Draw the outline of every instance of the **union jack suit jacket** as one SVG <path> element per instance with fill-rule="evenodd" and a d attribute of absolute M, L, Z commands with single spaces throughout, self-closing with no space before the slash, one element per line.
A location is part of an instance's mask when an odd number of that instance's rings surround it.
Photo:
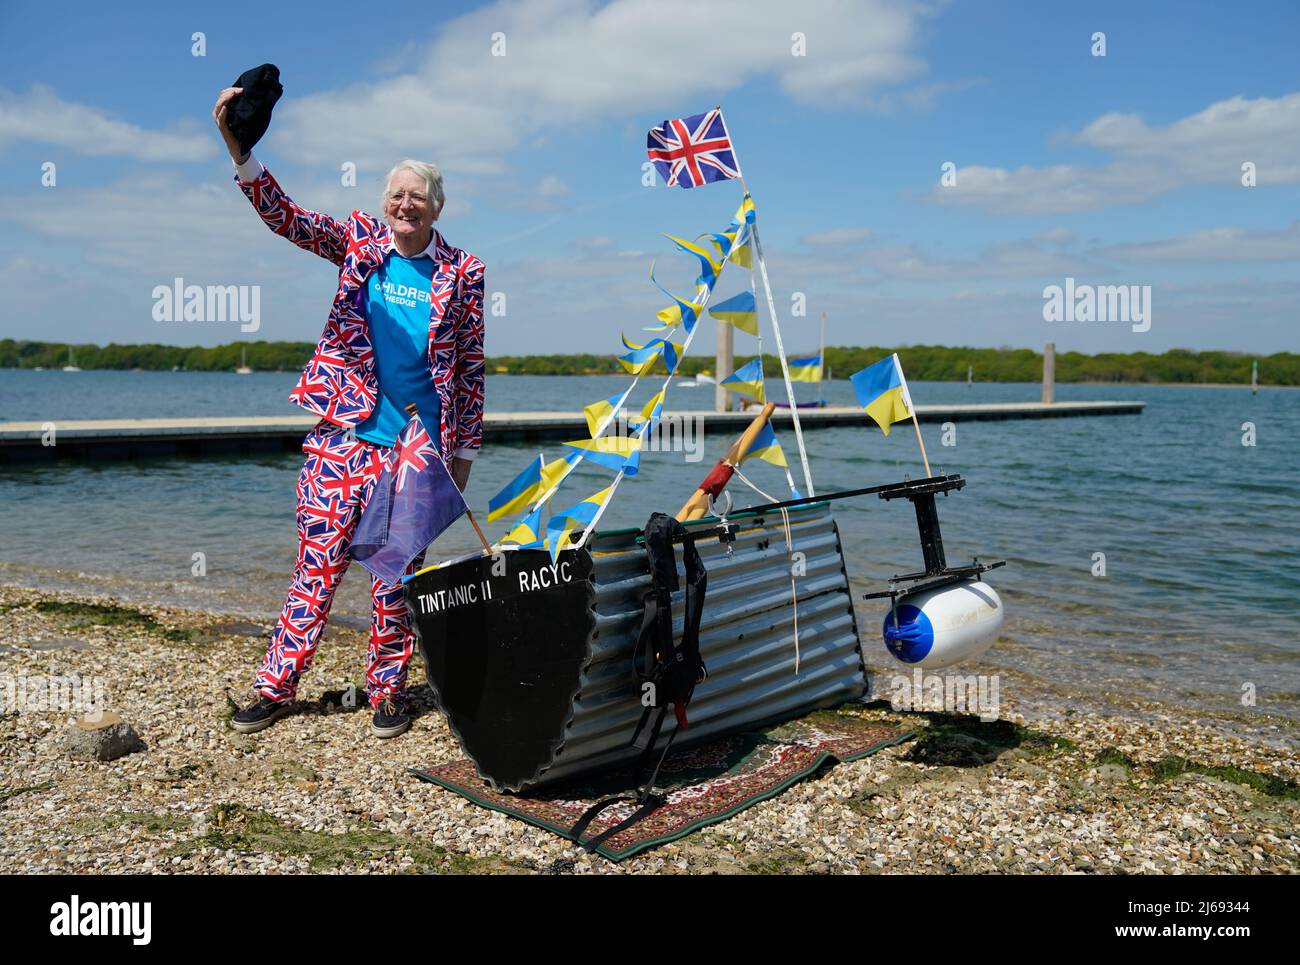
<path fill-rule="evenodd" d="M 338 288 L 318 345 L 289 398 L 307 410 L 343 427 L 356 426 L 368 417 L 377 401 L 378 389 L 373 348 L 364 311 L 366 282 L 391 247 L 391 227 L 367 213 L 355 210 L 346 222 L 300 207 L 287 196 L 265 166 L 252 182 L 234 178 L 268 228 L 302 248 L 329 260 L 339 268 Z M 432 279 L 429 337 L 431 372 L 441 404 L 439 449 L 447 464 L 453 455 L 474 459 L 481 444 L 484 391 L 483 323 L 484 265 L 476 256 L 448 244 L 435 229 L 435 266 Z"/>

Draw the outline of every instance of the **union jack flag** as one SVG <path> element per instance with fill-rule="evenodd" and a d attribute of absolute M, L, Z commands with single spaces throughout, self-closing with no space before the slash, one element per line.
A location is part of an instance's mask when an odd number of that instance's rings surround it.
<path fill-rule="evenodd" d="M 740 177 L 740 172 L 721 110 L 716 108 L 708 112 L 680 119 L 670 119 L 648 132 L 646 152 L 668 187 L 677 186 L 685 188 L 697 187 L 707 183 Z"/>
<path fill-rule="evenodd" d="M 399 584 L 411 561 L 469 509 L 418 415 L 413 415 L 385 458 L 385 465 L 362 512 L 350 545 L 350 555 L 374 575 L 389 584 Z"/>

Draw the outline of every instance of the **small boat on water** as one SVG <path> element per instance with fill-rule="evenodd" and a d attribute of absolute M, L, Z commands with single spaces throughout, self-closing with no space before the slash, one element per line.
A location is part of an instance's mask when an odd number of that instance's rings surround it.
<path fill-rule="evenodd" d="M 686 388 L 704 386 L 716 386 L 716 380 L 709 372 L 702 372 L 692 379 L 682 380 L 675 383 L 680 387 Z"/>
<path fill-rule="evenodd" d="M 81 368 L 75 365 L 72 346 L 69 346 L 69 359 L 68 364 L 63 367 L 61 371 L 68 372 L 82 372 Z"/>
<path fill-rule="evenodd" d="M 241 365 L 235 369 L 236 374 L 245 375 L 252 374 L 253 370 L 247 365 L 246 356 L 246 349 L 241 349 Z"/>

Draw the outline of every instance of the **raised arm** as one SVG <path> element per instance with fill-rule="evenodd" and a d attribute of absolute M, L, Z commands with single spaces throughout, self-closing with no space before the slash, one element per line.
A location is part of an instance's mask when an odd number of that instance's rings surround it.
<path fill-rule="evenodd" d="M 226 124 L 226 113 L 230 102 L 242 92 L 242 88 L 227 88 L 221 92 L 214 108 L 213 116 L 236 168 L 235 180 L 268 228 L 305 250 L 320 255 L 341 268 L 346 250 L 346 225 L 326 214 L 311 211 L 296 204 L 283 190 L 269 172 L 250 152 L 243 155 L 237 140 Z"/>

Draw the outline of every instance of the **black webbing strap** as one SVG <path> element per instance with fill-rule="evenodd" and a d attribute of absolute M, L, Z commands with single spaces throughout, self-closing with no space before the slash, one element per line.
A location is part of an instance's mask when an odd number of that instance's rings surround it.
<path fill-rule="evenodd" d="M 644 708 L 630 742 L 641 750 L 632 769 L 634 792 L 626 792 L 597 801 L 585 811 L 570 830 L 570 837 L 591 854 L 605 841 L 648 816 L 666 801 L 665 795 L 654 792 L 655 782 L 678 732 L 687 726 L 685 711 L 696 684 L 708 675 L 700 655 L 698 635 L 708 576 L 692 538 L 683 539 L 682 553 L 686 571 L 685 609 L 681 645 L 673 645 L 671 592 L 680 587 L 672 538 L 685 530 L 678 521 L 661 513 L 653 513 L 645 527 L 645 546 L 652 587 L 643 597 L 643 619 L 633 655 L 633 673 L 637 680 L 654 685 L 651 703 Z M 641 805 L 630 816 L 584 843 L 580 839 L 593 820 L 611 805 L 626 801 Z M 668 738 L 644 784 L 639 779 L 654 752 L 669 705 L 674 707 L 678 725 Z M 646 725 L 655 710 L 653 725 L 647 730 Z"/>
<path fill-rule="evenodd" d="M 593 852 L 608 839 L 648 816 L 666 801 L 666 796 L 654 792 L 654 783 L 677 734 L 675 729 L 666 741 L 648 778 L 634 793 L 625 793 L 611 796 L 596 802 L 588 808 L 570 830 L 570 837 L 589 853 Z M 636 802 L 642 806 L 627 818 L 586 842 L 581 842 L 581 836 L 593 819 L 610 806 L 623 801 Z M 660 733 L 668 705 L 659 708 L 645 744 L 632 770 L 634 781 L 639 782 L 637 776 L 643 772 Z M 647 707 L 640 718 L 634 740 L 639 736 L 653 708 Z"/>

